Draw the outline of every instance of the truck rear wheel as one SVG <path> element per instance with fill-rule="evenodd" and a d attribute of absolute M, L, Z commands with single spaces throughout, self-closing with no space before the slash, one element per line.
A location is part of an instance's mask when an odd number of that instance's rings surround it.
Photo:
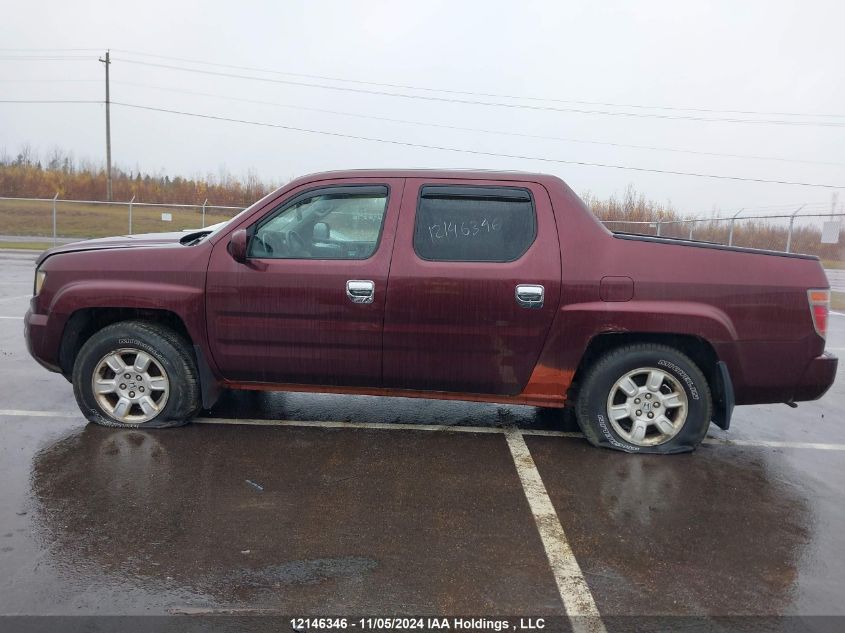
<path fill-rule="evenodd" d="M 173 331 L 156 323 L 143 321 L 125 321 L 106 326 L 86 341 L 75 360 L 72 379 L 76 400 L 82 412 L 89 421 L 105 426 L 127 428 L 163 428 L 186 424 L 200 409 L 200 392 L 195 362 L 184 340 Z"/>
<path fill-rule="evenodd" d="M 597 361 L 588 371 L 581 388 L 576 403 L 578 423 L 588 440 L 595 446 L 606 447 L 633 453 L 672 453 L 693 451 L 706 435 L 712 415 L 712 400 L 708 383 L 698 366 L 686 355 L 668 346 L 656 344 L 634 344 L 611 351 Z"/>

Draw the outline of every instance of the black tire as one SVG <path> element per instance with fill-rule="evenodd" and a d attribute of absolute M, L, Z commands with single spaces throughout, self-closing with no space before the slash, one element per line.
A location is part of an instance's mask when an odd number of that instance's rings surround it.
<path fill-rule="evenodd" d="M 196 365 L 187 341 L 172 330 L 154 322 L 134 320 L 120 322 L 107 326 L 96 333 L 85 342 L 75 360 L 72 377 L 74 394 L 81 411 L 89 421 L 103 426 L 123 428 L 162 428 L 182 426 L 200 411 L 200 389 Z M 94 372 L 101 360 L 109 353 L 126 348 L 134 348 L 147 353 L 163 368 L 169 383 L 169 390 L 166 401 L 159 412 L 152 419 L 138 423 L 129 423 L 118 420 L 101 407 L 96 398 L 92 383 Z"/>
<path fill-rule="evenodd" d="M 684 354 L 668 346 L 656 344 L 633 344 L 609 352 L 597 361 L 588 369 L 578 394 L 576 405 L 577 419 L 583 433 L 593 446 L 610 448 L 632 453 L 648 453 L 667 454 L 693 451 L 705 437 L 712 417 L 712 401 L 710 389 L 704 374 L 694 362 Z M 615 383 L 628 373 L 640 368 L 657 368 L 674 379 L 685 391 L 687 399 L 686 419 L 675 435 L 661 443 L 645 446 L 632 443 L 617 432 L 610 420 L 608 409 L 608 398 Z"/>

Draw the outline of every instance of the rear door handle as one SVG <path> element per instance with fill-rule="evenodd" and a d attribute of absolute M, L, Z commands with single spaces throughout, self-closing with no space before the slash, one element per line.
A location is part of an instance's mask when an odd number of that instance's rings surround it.
<path fill-rule="evenodd" d="M 542 308 L 544 304 L 544 288 L 542 285 L 528 284 L 521 284 L 516 286 L 515 295 L 516 301 L 519 306 L 526 308 L 533 308 L 535 309 Z"/>
<path fill-rule="evenodd" d="M 374 302 L 374 282 L 370 280 L 348 280 L 346 283 L 346 292 L 347 296 L 353 303 L 360 304 L 369 304 Z"/>

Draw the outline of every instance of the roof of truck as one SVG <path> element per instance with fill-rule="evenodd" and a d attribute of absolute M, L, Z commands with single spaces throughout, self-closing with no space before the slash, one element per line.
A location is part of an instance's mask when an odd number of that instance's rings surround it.
<path fill-rule="evenodd" d="M 563 182 L 559 177 L 548 174 L 531 172 L 470 169 L 381 169 L 374 168 L 370 169 L 364 169 L 342 170 L 311 173 L 296 179 L 312 179 L 316 176 L 323 178 L 358 178 L 383 177 L 406 178 L 433 178 L 444 179 L 453 178 L 487 180 L 532 180 L 541 181 L 554 180 Z"/>

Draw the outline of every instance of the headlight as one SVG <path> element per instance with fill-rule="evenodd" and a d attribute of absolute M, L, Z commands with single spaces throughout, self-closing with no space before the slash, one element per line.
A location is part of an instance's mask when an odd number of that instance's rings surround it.
<path fill-rule="evenodd" d="M 47 273 L 40 270 L 36 270 L 34 284 L 34 290 L 33 295 L 36 296 L 40 293 L 42 287 L 46 279 Z"/>

